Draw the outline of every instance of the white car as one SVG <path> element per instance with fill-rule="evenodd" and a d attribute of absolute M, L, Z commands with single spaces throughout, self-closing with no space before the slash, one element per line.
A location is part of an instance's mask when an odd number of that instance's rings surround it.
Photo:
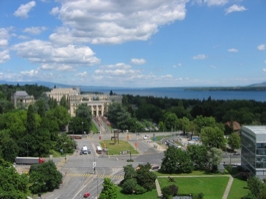
<path fill-rule="evenodd" d="M 149 139 L 149 137 L 150 136 L 146 135 L 142 138 L 145 140 Z"/>

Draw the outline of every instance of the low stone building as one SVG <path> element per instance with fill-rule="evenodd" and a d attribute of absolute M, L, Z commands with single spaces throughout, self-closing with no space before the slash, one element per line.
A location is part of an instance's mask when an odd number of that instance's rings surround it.
<path fill-rule="evenodd" d="M 50 91 L 52 92 L 46 92 L 47 96 L 51 98 L 56 99 L 58 103 L 59 103 L 62 97 L 65 96 L 69 104 L 69 112 L 72 117 L 75 116 L 75 112 L 79 105 L 81 104 L 85 104 L 90 107 L 92 115 L 95 116 L 104 116 L 108 111 L 108 107 L 111 103 L 115 102 L 120 103 L 122 102 L 122 96 L 120 95 L 116 95 L 96 94 L 80 94 L 80 89 L 78 88 L 55 88 Z"/>
<path fill-rule="evenodd" d="M 33 104 L 35 101 L 34 97 L 29 95 L 28 94 L 26 91 L 16 91 L 12 97 L 11 98 L 12 101 L 14 105 L 14 107 L 24 106 L 27 107 L 31 104 Z"/>

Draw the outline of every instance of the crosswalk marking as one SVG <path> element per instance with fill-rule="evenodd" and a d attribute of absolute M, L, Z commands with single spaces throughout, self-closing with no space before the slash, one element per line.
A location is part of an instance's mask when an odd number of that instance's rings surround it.
<path fill-rule="evenodd" d="M 66 175 L 70 177 L 91 177 L 106 178 L 113 178 L 118 179 L 122 179 L 125 177 L 122 175 L 106 175 L 102 174 L 98 175 L 90 174 L 86 173 L 88 174 L 84 173 L 83 174 L 81 173 L 67 173 Z"/>

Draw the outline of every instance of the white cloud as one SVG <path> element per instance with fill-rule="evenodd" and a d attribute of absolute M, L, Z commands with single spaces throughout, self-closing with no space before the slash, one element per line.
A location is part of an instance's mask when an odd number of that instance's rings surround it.
<path fill-rule="evenodd" d="M 3 47 L 7 46 L 8 44 L 8 40 L 6 39 L 0 39 L 0 48 Z"/>
<path fill-rule="evenodd" d="M 96 44 L 103 43 L 117 44 L 129 41 L 140 40 L 147 40 L 158 31 L 159 26 L 171 23 L 177 20 L 184 20 L 186 13 L 186 3 L 190 0 L 167 0 L 169 1 L 161 0 L 144 1 L 142 0 L 126 1 L 86 0 L 74 1 L 58 0 L 61 4 L 60 8 L 56 7 L 52 9 L 51 14 L 58 14 L 58 18 L 63 22 L 64 26 L 58 28 L 54 34 L 50 35 L 50 41 L 59 43 L 84 42 L 88 42 Z"/>
<path fill-rule="evenodd" d="M 24 32 L 36 35 L 41 33 L 46 30 L 46 27 L 29 27 L 31 28 L 26 28 L 22 31 Z"/>
<path fill-rule="evenodd" d="M 196 3 L 201 5 L 203 4 L 207 4 L 207 6 L 222 6 L 226 4 L 227 2 L 228 4 L 228 0 L 194 0 L 193 3 Z"/>
<path fill-rule="evenodd" d="M 200 54 L 192 57 L 194 58 L 192 59 L 197 59 L 195 60 L 200 59 L 206 59 L 208 57 L 204 54 Z"/>
<path fill-rule="evenodd" d="M 261 51 L 265 50 L 266 48 L 266 44 L 262 44 L 258 46 L 257 49 Z"/>
<path fill-rule="evenodd" d="M 230 8 L 225 9 L 226 14 L 228 14 L 234 12 L 240 12 L 248 10 L 243 6 L 242 6 L 235 4 L 229 7 Z"/>
<path fill-rule="evenodd" d="M 132 58 L 131 61 L 131 63 L 139 65 L 146 63 L 146 60 L 144 59 L 140 59 Z"/>
<path fill-rule="evenodd" d="M 8 44 L 8 40 L 10 36 L 8 32 L 8 29 L 4 28 L 0 28 L 0 48 L 6 47 Z"/>
<path fill-rule="evenodd" d="M 83 77 L 87 76 L 87 72 L 85 70 L 84 72 L 78 73 L 74 76 L 77 76 Z"/>
<path fill-rule="evenodd" d="M 14 16 L 20 17 L 23 18 L 28 18 L 28 11 L 29 13 L 31 9 L 36 5 L 35 1 L 32 1 L 26 4 L 21 4 L 19 8 L 14 12 Z"/>
<path fill-rule="evenodd" d="M 30 76 L 34 76 L 38 74 L 38 71 L 36 70 L 31 70 L 29 71 L 21 71 L 20 73 L 21 75 Z"/>
<path fill-rule="evenodd" d="M 238 52 L 238 49 L 232 48 L 227 50 L 229 51 L 227 52 L 235 52 L 233 53 Z"/>
<path fill-rule="evenodd" d="M 3 50 L 5 51 L 0 51 L 0 63 L 3 63 L 9 60 L 10 58 L 9 51 L 7 50 Z"/>
<path fill-rule="evenodd" d="M 50 12 L 51 15 L 55 15 L 59 13 L 59 8 L 58 7 L 54 7 Z"/>
<path fill-rule="evenodd" d="M 38 40 L 31 40 L 33 41 L 25 42 L 14 45 L 12 49 L 16 51 L 18 55 L 29 60 L 30 61 L 36 63 L 49 64 L 53 63 L 59 65 L 65 69 L 66 69 L 66 65 L 78 65 L 86 66 L 98 64 L 100 61 L 95 55 L 93 51 L 89 47 L 85 46 L 81 46 L 69 45 L 62 47 L 55 46 L 51 43 Z"/>
<path fill-rule="evenodd" d="M 178 65 L 173 65 L 173 68 L 181 67 L 183 65 L 180 63 L 176 64 Z"/>
<path fill-rule="evenodd" d="M 266 68 L 263 68 L 263 72 L 266 72 Z"/>

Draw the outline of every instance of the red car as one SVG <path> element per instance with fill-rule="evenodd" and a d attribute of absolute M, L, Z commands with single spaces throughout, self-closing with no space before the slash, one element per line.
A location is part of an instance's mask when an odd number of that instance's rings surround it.
<path fill-rule="evenodd" d="M 89 194 L 91 193 L 88 192 L 84 193 L 83 197 L 86 198 L 87 198 L 91 195 Z"/>

